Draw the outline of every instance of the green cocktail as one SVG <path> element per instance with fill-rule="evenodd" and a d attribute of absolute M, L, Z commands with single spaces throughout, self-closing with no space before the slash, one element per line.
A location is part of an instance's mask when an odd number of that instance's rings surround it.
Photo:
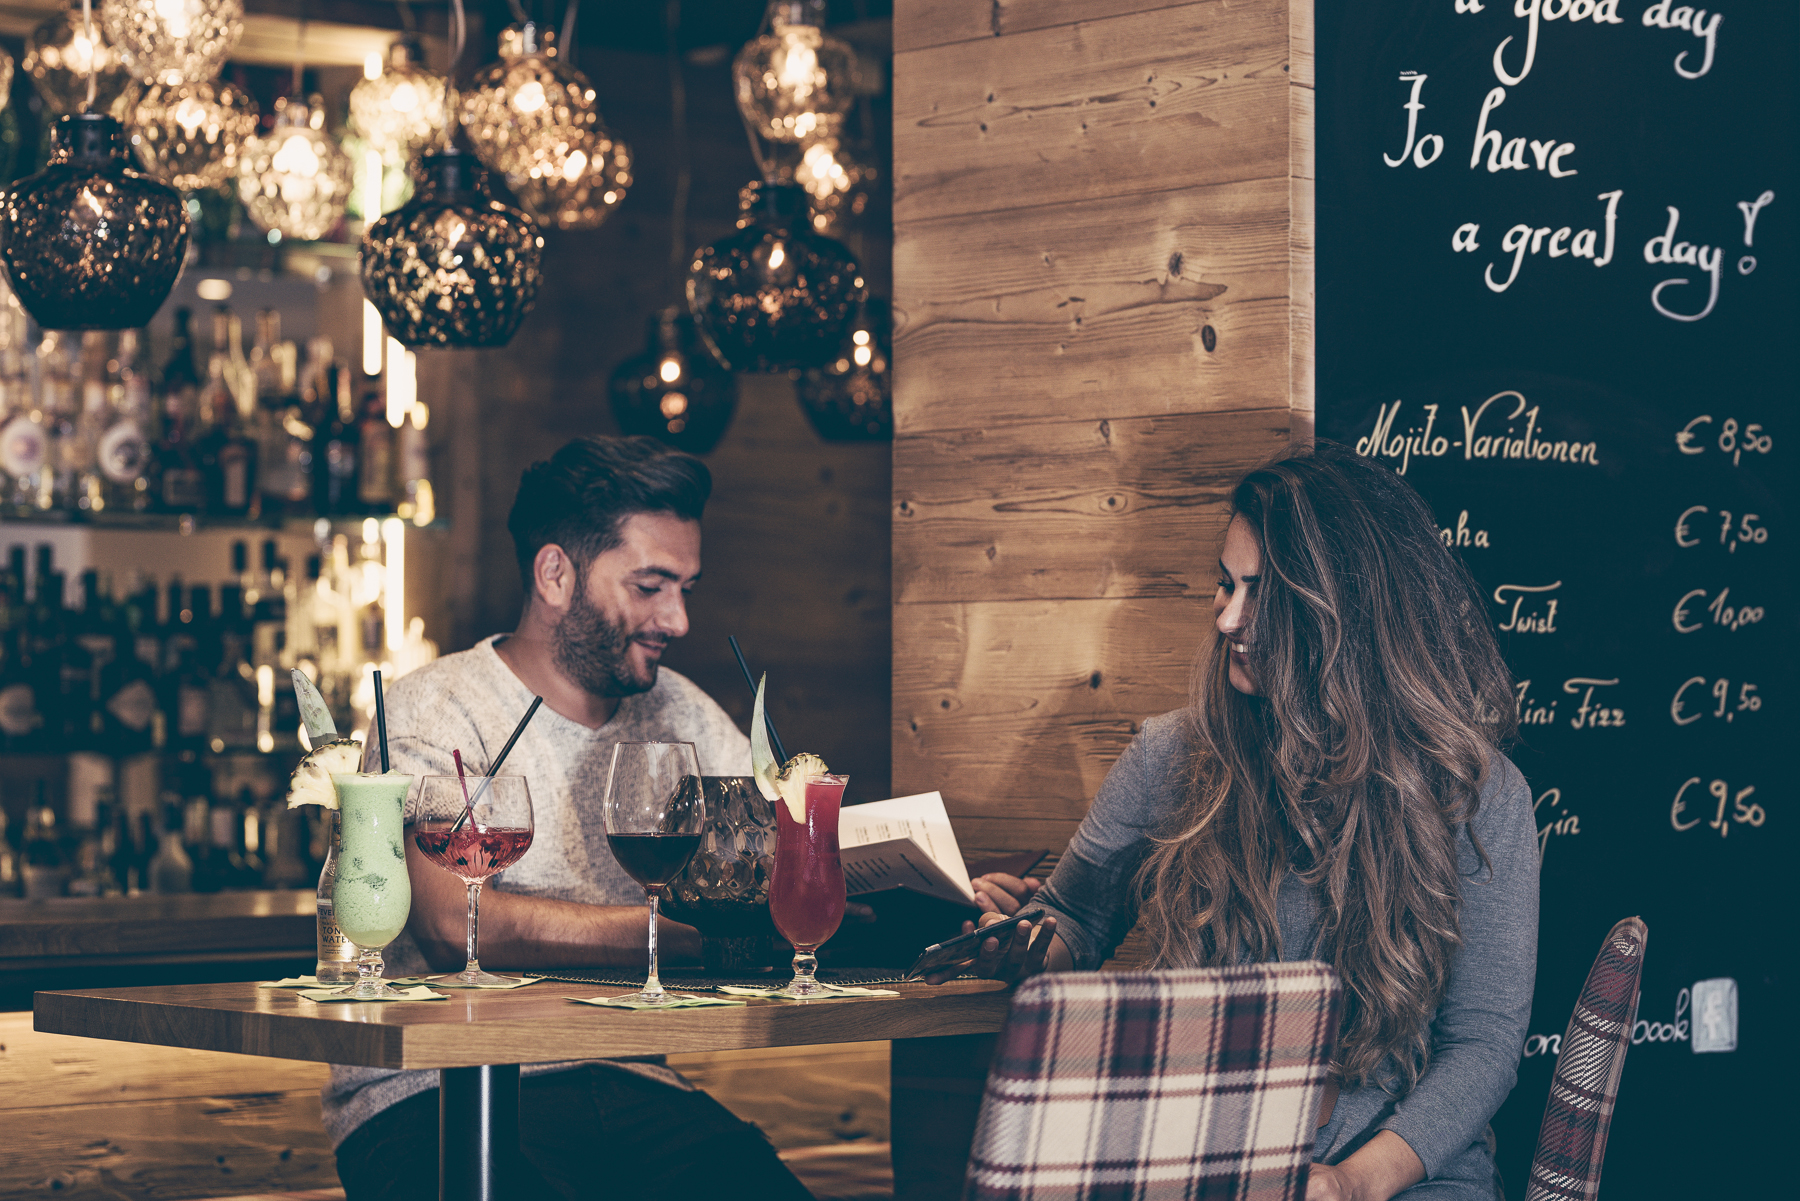
<path fill-rule="evenodd" d="M 336 881 L 332 893 L 335 918 L 346 939 L 357 948 L 358 979 L 350 994 L 358 999 L 396 999 L 401 995 L 382 983 L 382 949 L 402 932 L 410 911 L 411 892 L 402 833 L 404 803 L 414 778 L 400 772 L 333 774 L 331 778 L 339 802 L 341 840 Z"/>

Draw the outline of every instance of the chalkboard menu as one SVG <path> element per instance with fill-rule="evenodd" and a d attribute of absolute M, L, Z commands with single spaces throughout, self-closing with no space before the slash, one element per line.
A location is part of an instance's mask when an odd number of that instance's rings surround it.
<path fill-rule="evenodd" d="M 1800 331 L 1796 322 L 1794 110 L 1800 7 L 1791 0 L 1725 0 L 1722 9 L 1633 0 L 1322 0 L 1317 4 L 1317 430 L 1401 471 L 1432 502 L 1445 538 L 1475 573 L 1514 675 L 1523 740 L 1513 756 L 1532 785 L 1542 856 L 1542 912 L 1536 998 L 1518 1086 L 1495 1123 L 1508 1195 L 1518 1199 L 1571 1006 L 1604 934 L 1618 918 L 1641 914 L 1649 929 L 1642 997 L 1605 1164 L 1603 1195 L 1619 1198 L 1753 1197 L 1791 1191 L 1784 1118 L 1793 1111 L 1792 990 L 1795 799 L 1796 506 L 1800 429 L 1791 359 Z"/>

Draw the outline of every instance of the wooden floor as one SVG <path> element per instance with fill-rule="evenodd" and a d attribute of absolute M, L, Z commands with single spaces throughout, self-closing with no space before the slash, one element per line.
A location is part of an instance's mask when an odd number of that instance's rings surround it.
<path fill-rule="evenodd" d="M 6 1152 L 0 1156 L 0 1201 L 54 1196 L 69 1201 L 180 1201 L 213 1198 L 337 1201 L 341 1198 L 329 1142 L 319 1124 L 318 1091 L 326 1073 L 323 1065 L 41 1034 L 31 1030 L 31 1013 L 0 1013 L 0 1122 Z M 672 1056 L 669 1063 L 768 1134 L 796 1174 L 823 1200 L 866 1201 L 893 1196 L 888 1142 L 889 1044 L 880 1042 Z"/>

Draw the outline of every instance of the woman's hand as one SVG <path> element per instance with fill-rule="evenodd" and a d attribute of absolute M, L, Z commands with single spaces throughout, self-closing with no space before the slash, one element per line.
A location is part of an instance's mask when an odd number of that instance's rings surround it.
<path fill-rule="evenodd" d="M 1346 1173 L 1339 1167 L 1316 1161 L 1310 1168 L 1305 1201 L 1354 1201 L 1354 1189 Z"/>
<path fill-rule="evenodd" d="M 1037 933 L 1033 936 L 1034 926 L 1029 922 L 1019 922 L 1005 935 L 988 937 L 981 942 L 976 959 L 972 965 L 949 969 L 926 976 L 927 982 L 935 986 L 971 970 L 980 977 L 1015 982 L 1043 972 L 1054 938 L 1056 919 L 1047 915 L 1036 927 Z M 989 912 L 980 919 L 982 928 L 1004 920 L 1003 914 Z M 964 921 L 963 934 L 971 933 L 977 928 L 974 922 Z"/>
<path fill-rule="evenodd" d="M 1305 1201 L 1386 1201 L 1424 1179 L 1424 1166 L 1416 1154 L 1400 1135 L 1384 1129 L 1355 1153 L 1337 1165 L 1316 1162 L 1311 1165 Z"/>
<path fill-rule="evenodd" d="M 1004 873 L 990 873 L 973 879 L 975 904 L 987 914 L 1010 916 L 1018 912 L 1042 887 L 1042 881 L 1032 877 L 1020 879 Z"/>

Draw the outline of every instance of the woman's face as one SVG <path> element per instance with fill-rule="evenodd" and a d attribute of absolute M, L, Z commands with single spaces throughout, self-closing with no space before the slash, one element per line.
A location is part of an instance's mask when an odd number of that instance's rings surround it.
<path fill-rule="evenodd" d="M 1261 569 L 1260 547 L 1249 525 L 1238 516 L 1228 526 L 1220 558 L 1220 576 L 1213 604 L 1216 627 L 1227 640 L 1230 664 L 1229 681 L 1241 693 L 1252 696 L 1260 695 L 1246 650 L 1250 608 Z"/>

